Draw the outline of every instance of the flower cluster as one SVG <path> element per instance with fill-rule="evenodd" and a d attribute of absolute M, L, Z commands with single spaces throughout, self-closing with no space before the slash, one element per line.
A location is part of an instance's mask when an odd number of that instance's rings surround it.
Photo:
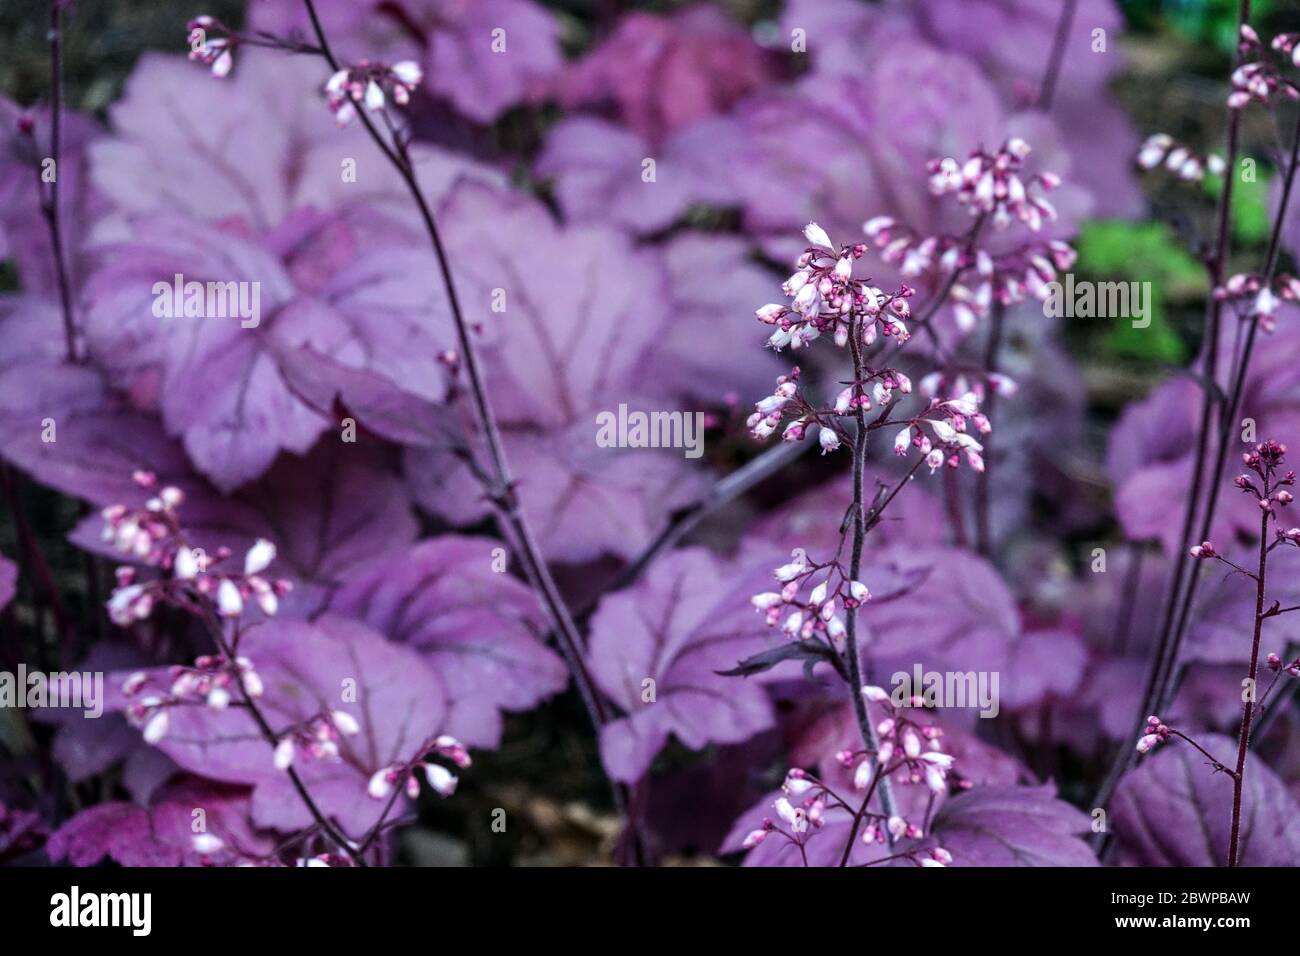
<path fill-rule="evenodd" d="M 203 15 L 189 21 L 187 27 L 190 46 L 189 59 L 210 67 L 213 77 L 224 78 L 229 74 L 233 66 L 233 54 L 238 44 L 238 39 L 229 28 L 211 16 Z M 226 35 L 213 38 L 208 35 L 215 30 Z"/>
<path fill-rule="evenodd" d="M 1058 271 L 1070 268 L 1078 256 L 1066 241 L 1031 239 L 1016 248 L 994 254 L 976 245 L 981 218 L 968 236 L 923 235 L 905 227 L 889 216 L 878 216 L 864 222 L 863 229 L 886 263 L 897 264 L 904 278 L 918 277 L 936 270 L 953 279 L 948 292 L 954 321 L 960 331 L 969 333 L 981 318 L 987 317 L 993 304 L 1010 305 L 1024 301 L 1027 295 L 1044 302 L 1051 295 L 1048 284 L 1055 279 Z M 994 155 L 977 150 L 963 167 L 953 159 L 931 160 L 931 189 L 937 194 L 956 193 L 957 200 L 982 217 L 991 215 L 998 228 L 1009 226 L 1014 216 L 1036 234 L 1045 222 L 1056 219 L 1056 211 L 1046 199 L 1030 196 L 1018 170 L 1031 148 L 1022 140 L 1015 138 Z M 1049 191 L 1061 182 L 1054 174 L 1043 172 L 1029 181 Z M 973 271 L 974 281 L 966 282 L 960 277 Z"/>
<path fill-rule="evenodd" d="M 389 66 L 362 60 L 359 64 L 338 70 L 329 78 L 324 88 L 328 104 L 339 126 L 345 126 L 356 117 L 356 104 L 361 103 L 368 111 L 379 112 L 386 108 L 388 97 L 400 106 L 408 104 L 411 93 L 421 84 L 423 76 L 420 66 L 413 61 L 405 60 Z"/>
<path fill-rule="evenodd" d="M 414 800 L 418 795 L 419 785 L 415 770 L 422 772 L 431 788 L 442 797 L 449 797 L 455 792 L 459 778 L 447 768 L 427 758 L 433 755 L 444 757 L 462 769 L 470 766 L 472 761 L 465 746 L 455 738 L 448 735 L 440 735 L 419 750 L 421 757 L 407 763 L 390 765 L 374 773 L 368 784 L 368 793 L 373 799 L 380 800 L 390 797 L 397 786 L 404 786 L 407 796 Z"/>
<path fill-rule="evenodd" d="M 1276 35 L 1270 45 L 1272 49 L 1290 58 L 1293 66 L 1300 67 L 1300 33 L 1293 32 Z"/>
<path fill-rule="evenodd" d="M 1278 507 L 1286 507 L 1294 501 L 1294 495 L 1287 489 L 1296 483 L 1296 473 L 1290 470 L 1280 477 L 1276 474 L 1285 460 L 1286 446 L 1274 440 L 1268 440 L 1257 445 L 1255 449 L 1243 454 L 1243 461 L 1255 477 L 1243 472 L 1234 479 L 1234 486 L 1255 498 L 1262 511 L 1272 517 Z M 1203 560 L 1216 559 L 1225 560 L 1211 541 L 1204 541 L 1188 549 L 1191 556 Z M 1279 528 L 1275 531 L 1277 543 L 1300 546 L 1300 528 L 1285 530 Z"/>
<path fill-rule="evenodd" d="M 853 278 L 853 262 L 867 252 L 864 243 L 836 248 L 824 230 L 814 222 L 805 226 L 804 235 L 811 244 L 796 262 L 796 271 L 781 287 L 791 303 L 770 303 L 755 311 L 760 322 L 776 327 L 767 343 L 777 351 L 787 346 L 798 349 L 825 334 L 830 334 L 838 347 L 848 345 L 851 327 L 858 327 L 861 345 L 868 346 L 875 342 L 878 333 L 905 341 L 910 336 L 904 321 L 911 315 L 907 300 L 914 292 L 906 285 L 896 292 L 886 293 L 866 281 Z"/>
<path fill-rule="evenodd" d="M 774 391 L 756 403 L 746 423 L 752 437 L 762 442 L 773 434 L 787 415 L 791 416 L 782 433 L 783 441 L 798 441 L 806 437 L 809 427 L 818 426 L 818 437 L 823 454 L 838 449 L 844 438 L 837 423 L 838 418 L 854 416 L 858 410 L 870 410 L 873 406 L 884 408 L 894 401 L 896 392 L 902 395 L 912 394 L 912 380 L 899 369 L 886 368 L 868 373 L 860 380 L 845 385 L 837 394 L 829 407 L 816 407 L 798 389 L 800 369 L 795 366 L 789 375 L 778 376 Z"/>
<path fill-rule="evenodd" d="M 979 397 L 972 390 L 957 398 L 945 400 L 934 398 L 924 413 L 907 424 L 896 434 L 893 447 L 896 455 L 905 456 L 914 448 L 919 450 L 932 474 L 945 464 L 951 468 L 958 468 L 963 454 L 971 468 L 983 472 L 982 444 L 967 430 L 972 424 L 980 434 L 988 434 L 992 429 L 987 417 L 979 411 Z"/>
<path fill-rule="evenodd" d="M 1294 495 L 1288 489 L 1296 484 L 1296 471 L 1289 471 L 1279 477 L 1278 472 L 1285 461 L 1286 445 L 1271 439 L 1260 443 L 1252 450 L 1242 454 L 1243 462 L 1252 474 L 1242 473 L 1232 481 L 1238 489 L 1254 497 L 1261 510 L 1269 517 L 1276 516 L 1276 509 L 1289 506 L 1294 500 Z M 1203 560 L 1217 559 L 1229 563 L 1209 540 L 1189 548 L 1191 557 Z M 1289 544 L 1300 547 L 1300 527 L 1287 530 L 1279 528 L 1275 531 L 1277 544 Z"/>
<path fill-rule="evenodd" d="M 874 760 L 883 773 L 906 785 L 924 783 L 935 794 L 946 793 L 954 758 L 942 752 L 943 729 L 936 724 L 921 724 L 908 716 L 909 712 L 918 711 L 924 707 L 924 698 L 915 695 L 907 701 L 908 707 L 899 707 L 886 690 L 869 684 L 860 690 L 868 704 L 885 709 L 886 715 L 875 727 L 880 744 Z M 864 790 L 869 785 L 871 761 L 863 754 L 845 751 L 838 756 L 847 768 L 857 763 L 854 779 L 854 788 Z M 919 830 L 904 821 L 908 828 L 907 836 L 920 836 Z M 891 819 L 889 825 L 892 833 L 898 826 Z M 964 790 L 968 785 L 967 781 L 960 781 Z"/>
<path fill-rule="evenodd" d="M 1207 172 L 1220 177 L 1225 171 L 1225 160 L 1215 153 L 1204 157 L 1197 154 L 1165 133 L 1157 133 L 1150 136 L 1143 144 L 1136 158 L 1137 165 L 1144 170 L 1152 170 L 1161 166 L 1173 173 L 1181 180 L 1188 182 L 1200 182 Z"/>
<path fill-rule="evenodd" d="M 1006 398 L 1014 397 L 1020 388 L 1015 380 L 1003 373 L 953 368 L 936 370 L 927 374 L 920 379 L 917 389 L 920 394 L 929 399 L 944 395 L 959 395 L 974 394 L 978 403 L 983 404 L 990 394 Z"/>
<path fill-rule="evenodd" d="M 1281 657 L 1275 653 L 1269 653 L 1266 660 L 1268 668 L 1275 672 L 1284 672 L 1292 677 L 1300 677 L 1300 657 L 1284 665 Z"/>
<path fill-rule="evenodd" d="M 887 777 L 905 785 L 924 783 L 936 795 L 947 793 L 954 757 L 941 751 L 942 730 L 935 724 L 922 725 L 906 715 L 909 709 L 895 706 L 888 693 L 878 686 L 865 686 L 860 690 L 867 702 L 886 711 L 875 727 L 880 743 L 876 753 L 846 749 L 835 756 L 842 767 L 851 772 L 853 789 L 868 796 L 860 806 L 853 806 L 822 781 L 801 768 L 790 768 L 782 784 L 782 793 L 772 804 L 777 819 L 767 818 L 745 837 L 742 846 L 749 850 L 776 834 L 801 848 L 812 835 L 825 826 L 829 809 L 841 809 L 862 823 L 860 839 L 869 846 L 895 840 L 924 838 L 924 827 L 897 814 L 887 816 L 868 808 L 869 798 L 880 780 Z M 923 866 L 943 866 L 953 862 L 950 854 L 939 846 L 922 850 L 908 850 L 900 854 Z M 917 697 L 909 702 L 919 708 L 923 702 Z"/>
<path fill-rule="evenodd" d="M 870 599 L 870 592 L 863 582 L 850 579 L 838 561 L 821 564 L 811 561 L 802 549 L 795 549 L 791 555 L 791 561 L 774 570 L 774 577 L 782 586 L 779 591 L 764 592 L 751 597 L 751 603 L 757 611 L 765 615 L 768 625 L 775 627 L 779 622 L 785 635 L 801 640 L 823 637 L 837 650 L 842 647 L 846 627 L 839 613 L 840 609 L 851 611 Z M 825 574 L 804 599 L 799 598 L 801 590 L 815 578 Z"/>
<path fill-rule="evenodd" d="M 1044 197 L 1030 195 L 1030 187 L 1037 185 L 1044 193 L 1060 186 L 1060 177 L 1048 172 L 1039 173 L 1026 183 L 1021 177 L 1022 166 L 1032 149 L 1024 139 L 1010 138 L 998 151 L 991 153 L 981 149 L 973 151 L 963 164 L 952 158 L 934 159 L 928 165 L 931 193 L 935 195 L 955 194 L 958 203 L 969 206 L 972 215 L 991 215 L 996 228 L 1004 228 L 1017 218 L 1033 231 L 1039 231 L 1045 221 L 1056 221 L 1056 208 Z"/>
<path fill-rule="evenodd" d="M 133 701 L 127 709 L 128 719 L 143 731 L 145 742 L 156 745 L 164 738 L 170 726 L 170 710 L 180 706 L 200 706 L 222 711 L 236 702 L 231 691 L 240 690 L 250 698 L 259 698 L 263 692 L 263 683 L 249 658 L 239 656 L 232 660 L 223 655 L 207 655 L 198 658 L 192 667 L 174 666 L 168 670 L 169 685 L 155 687 L 156 679 L 147 672 L 136 672 L 126 679 L 122 688 L 123 694 Z"/>
<path fill-rule="evenodd" d="M 251 599 L 269 617 L 277 612 L 279 600 L 292 588 L 288 580 L 267 578 L 263 573 L 275 559 L 276 549 L 273 543 L 260 538 L 245 554 L 242 572 L 220 570 L 220 565 L 230 557 L 230 550 L 221 547 L 211 555 L 188 545 L 177 514 L 185 497 L 179 488 L 169 486 L 158 488 L 142 509 L 118 504 L 103 509 L 102 539 L 140 563 L 162 569 L 166 576 L 147 581 L 139 581 L 136 568 L 128 565 L 116 570 L 117 585 L 106 605 L 111 620 L 124 627 L 150 616 L 158 602 L 168 602 L 192 611 L 200 610 L 203 599 L 213 601 L 220 616 L 231 618 L 240 616 Z M 151 472 L 136 472 L 132 477 L 139 486 L 153 491 L 158 481 Z"/>
<path fill-rule="evenodd" d="M 1300 89 L 1284 77 L 1277 57 L 1273 56 L 1252 27 L 1244 23 L 1240 30 L 1239 51 L 1243 62 L 1231 75 L 1232 91 L 1226 102 L 1230 109 L 1242 109 L 1253 101 L 1268 105 L 1278 93 L 1292 100 L 1300 99 Z M 1295 47 L 1300 34 L 1291 33 L 1276 36 L 1271 45 L 1272 50 L 1284 55 L 1289 54 L 1292 63 L 1300 66 L 1300 52 Z"/>
<path fill-rule="evenodd" d="M 1267 332 L 1275 331 L 1276 317 L 1283 301 L 1300 302 L 1300 279 L 1288 274 L 1278 274 L 1271 283 L 1266 282 L 1265 277 L 1254 273 L 1239 273 L 1231 276 L 1220 286 L 1215 289 L 1213 295 L 1219 301 L 1234 303 L 1246 303 L 1243 314 L 1256 317 L 1262 329 Z"/>
<path fill-rule="evenodd" d="M 360 732 L 360 725 L 353 716 L 342 710 L 333 710 L 316 716 L 280 733 L 274 752 L 273 761 L 276 769 L 285 771 L 293 764 L 298 753 L 303 753 L 308 760 L 339 760 L 339 752 L 337 743 L 341 735 L 354 736 Z"/>
<path fill-rule="evenodd" d="M 1169 727 L 1162 722 L 1158 716 L 1148 716 L 1145 732 L 1137 742 L 1136 748 L 1139 753 L 1146 753 L 1159 744 L 1167 741 L 1173 733 Z"/>
<path fill-rule="evenodd" d="M 1277 473 L 1285 461 L 1286 445 L 1271 439 L 1260 443 L 1252 451 L 1242 454 L 1243 462 L 1259 480 L 1259 484 L 1248 474 L 1240 474 L 1233 482 L 1243 492 L 1254 495 L 1262 511 L 1273 514 L 1277 506 L 1286 507 L 1293 501 L 1295 497 L 1286 489 L 1296 483 L 1296 472 L 1289 471 L 1279 478 Z"/>

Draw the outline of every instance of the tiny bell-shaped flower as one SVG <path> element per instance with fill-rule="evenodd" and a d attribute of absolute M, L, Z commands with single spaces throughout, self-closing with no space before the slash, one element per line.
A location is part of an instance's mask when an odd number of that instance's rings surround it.
<path fill-rule="evenodd" d="M 191 845 L 194 851 L 205 856 L 211 856 L 224 848 L 224 842 L 214 834 L 206 833 L 193 834 Z"/>
<path fill-rule="evenodd" d="M 390 766 L 376 771 L 368 781 L 367 790 L 370 797 L 377 800 L 385 799 L 392 793 L 399 776 L 398 768 Z"/>
<path fill-rule="evenodd" d="M 183 580 L 190 580 L 196 577 L 200 569 L 198 560 L 194 551 L 182 545 L 176 553 L 173 563 L 173 571 L 176 578 Z"/>
<path fill-rule="evenodd" d="M 862 760 L 858 765 L 854 773 L 853 784 L 855 790 L 861 791 L 865 791 L 869 785 L 872 778 L 872 761 L 868 758 Z"/>
<path fill-rule="evenodd" d="M 275 748 L 273 762 L 276 769 L 280 771 L 287 771 L 292 764 L 295 756 L 295 745 L 292 735 L 287 735 L 278 742 Z"/>
<path fill-rule="evenodd" d="M 833 253 L 836 251 L 832 245 L 829 237 L 823 228 L 814 222 L 810 222 L 804 229 L 804 235 L 808 242 L 814 246 Z"/>
<path fill-rule="evenodd" d="M 276 556 L 276 548 L 273 543 L 265 539 L 258 539 L 245 555 L 244 570 L 245 575 L 253 575 L 261 573 L 273 562 Z"/>
<path fill-rule="evenodd" d="M 330 712 L 330 720 L 333 725 L 341 733 L 347 736 L 352 736 L 359 733 L 361 728 L 359 724 L 355 718 L 347 712 L 340 710 L 334 710 Z"/>
<path fill-rule="evenodd" d="M 448 797 L 454 793 L 458 783 L 458 777 L 445 767 L 434 763 L 424 763 L 423 767 L 426 778 L 431 788 L 441 796 Z"/>
<path fill-rule="evenodd" d="M 143 737 L 146 743 L 153 745 L 158 744 L 166 734 L 169 726 L 169 713 L 165 710 L 160 710 L 148 719 L 143 728 Z"/>
<path fill-rule="evenodd" d="M 237 585 L 229 579 L 223 579 L 218 587 L 217 598 L 218 611 L 224 617 L 237 617 L 243 612 L 243 599 Z"/>

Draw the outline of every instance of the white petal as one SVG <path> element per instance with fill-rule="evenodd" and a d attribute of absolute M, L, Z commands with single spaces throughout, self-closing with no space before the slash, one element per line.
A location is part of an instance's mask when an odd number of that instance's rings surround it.
<path fill-rule="evenodd" d="M 246 555 L 244 565 L 244 573 L 248 575 L 258 574 L 266 569 L 274 561 L 277 552 L 275 544 L 267 540 L 259 538 L 249 550 Z"/>
<path fill-rule="evenodd" d="M 804 229 L 804 236 L 812 245 L 826 250 L 832 252 L 836 251 L 832 245 L 829 237 L 823 228 L 814 222 L 810 222 Z"/>

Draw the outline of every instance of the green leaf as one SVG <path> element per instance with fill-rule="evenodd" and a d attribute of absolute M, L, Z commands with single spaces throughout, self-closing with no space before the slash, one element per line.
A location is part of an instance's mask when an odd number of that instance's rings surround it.
<path fill-rule="evenodd" d="M 1172 299 L 1192 298 L 1208 292 L 1208 282 L 1203 266 L 1185 250 L 1168 226 L 1159 222 L 1138 223 L 1115 220 L 1084 222 L 1076 245 L 1079 255 L 1077 270 L 1090 276 L 1154 281 L 1161 284 Z"/>
<path fill-rule="evenodd" d="M 1240 243 L 1255 245 L 1264 243 L 1270 235 L 1272 226 L 1269 204 L 1269 188 L 1270 176 L 1259 177 L 1253 182 L 1245 182 L 1239 183 L 1233 194 L 1233 213 L 1234 233 Z"/>
<path fill-rule="evenodd" d="M 1120 321 L 1109 327 L 1103 340 L 1104 347 L 1112 354 L 1158 363 L 1179 363 L 1186 358 L 1187 346 L 1168 322 L 1165 303 L 1191 300 L 1208 294 L 1208 281 L 1203 266 L 1186 251 L 1166 224 L 1157 222 L 1093 221 L 1084 224 L 1076 245 L 1079 255 L 1075 273 L 1086 280 L 1106 282 L 1129 281 L 1149 283 L 1150 323 L 1143 328 L 1134 328 L 1131 322 Z"/>
<path fill-rule="evenodd" d="M 1179 2 L 1163 4 L 1169 22 L 1176 32 L 1197 43 L 1212 45 L 1225 54 L 1232 54 L 1236 44 L 1239 0 L 1179 0 Z M 1274 8 L 1273 0 L 1257 0 L 1252 6 L 1252 19 L 1257 23 L 1268 16 Z M 1150 0 L 1129 0 L 1125 5 L 1132 15 L 1151 5 Z"/>

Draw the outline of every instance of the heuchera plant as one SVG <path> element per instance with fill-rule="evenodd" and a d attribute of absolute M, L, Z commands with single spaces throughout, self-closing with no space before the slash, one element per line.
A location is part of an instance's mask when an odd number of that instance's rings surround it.
<path fill-rule="evenodd" d="M 1224 153 L 1189 132 L 1138 137 L 1111 92 L 1123 19 L 1111 0 L 788 0 L 760 23 L 739 23 L 720 5 L 586 14 L 529 0 L 261 0 L 228 21 L 205 15 L 174 25 L 175 54 L 142 53 L 101 122 L 66 108 L 64 36 L 75 9 L 50 3 L 48 96 L 26 109 L 0 97 L 0 247 L 20 290 L 0 299 L 0 484 L 13 524 L 0 565 L 5 665 L 105 675 L 101 714 L 45 699 L 23 714 L 41 758 L 0 776 L 0 859 L 85 866 L 379 866 L 423 851 L 398 832 L 500 813 L 528 821 L 455 846 L 499 839 L 515 853 L 562 816 L 595 835 L 582 857 L 632 865 L 712 856 L 750 866 L 1297 865 L 1300 855 L 1291 701 L 1300 671 L 1300 586 L 1282 566 L 1300 535 L 1283 520 L 1296 482 L 1283 444 L 1300 424 L 1294 189 L 1300 157 L 1300 32 L 1260 37 L 1242 1 L 1235 61 L 1223 77 Z M 1095 390 L 1050 308 L 1088 263 L 1081 228 L 1143 213 L 1138 170 L 1160 194 L 1213 195 L 1197 361 L 1121 410 L 1096 463 Z M 1295 131 L 1279 145 L 1262 258 L 1234 255 L 1236 194 L 1255 115 Z M 64 568 L 43 524 L 52 513 L 87 567 Z M 1229 499 L 1223 472 L 1241 440 L 1246 468 Z"/>

